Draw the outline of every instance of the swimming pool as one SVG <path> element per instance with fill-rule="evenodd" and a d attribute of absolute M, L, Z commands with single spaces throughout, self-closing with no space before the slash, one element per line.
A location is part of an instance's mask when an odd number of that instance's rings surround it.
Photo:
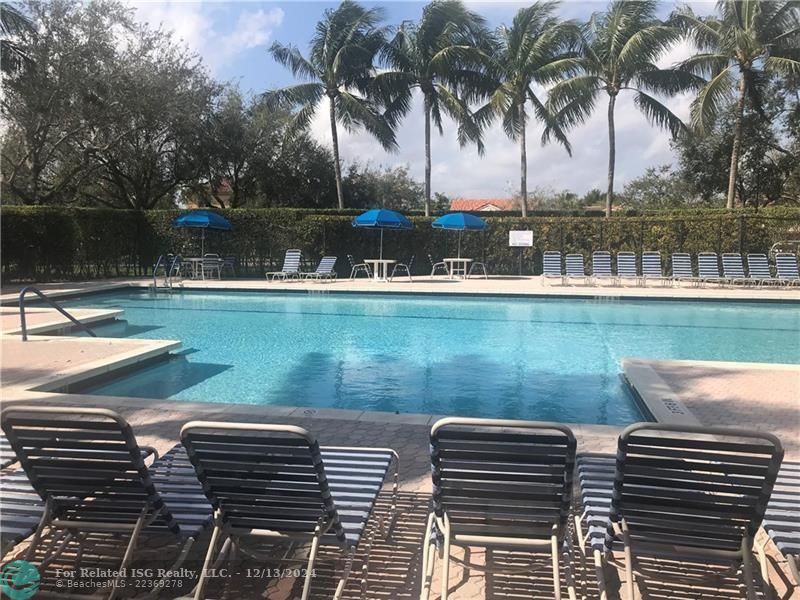
<path fill-rule="evenodd" d="M 800 363 L 800 312 L 795 304 L 665 301 L 599 301 L 578 299 L 492 298 L 385 295 L 178 292 L 171 294 L 130 291 L 96 295 L 64 303 L 68 306 L 120 307 L 125 310 L 125 321 L 96 329 L 99 335 L 181 340 L 184 348 L 177 356 L 82 391 L 99 394 L 194 401 L 279 405 L 616 424 L 630 423 L 643 417 L 619 376 L 621 358 L 629 357 Z"/>

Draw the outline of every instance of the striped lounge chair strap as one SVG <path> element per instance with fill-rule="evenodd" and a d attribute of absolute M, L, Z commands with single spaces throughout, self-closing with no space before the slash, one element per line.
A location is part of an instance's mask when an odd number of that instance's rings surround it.
<path fill-rule="evenodd" d="M 568 519 L 571 498 L 576 443 L 572 432 L 562 424 L 516 421 L 447 418 L 438 422 L 432 429 L 430 438 L 434 512 L 439 517 L 447 514 L 453 535 L 532 539 L 549 539 L 555 524 L 562 531 Z"/>
<path fill-rule="evenodd" d="M 145 506 L 154 514 L 158 513 L 156 521 L 175 533 L 179 533 L 179 527 L 156 488 L 130 426 L 122 417 L 110 410 L 67 407 L 14 407 L 2 411 L 2 427 L 35 491 L 42 500 L 52 499 L 55 516 L 62 519 L 134 524 Z"/>

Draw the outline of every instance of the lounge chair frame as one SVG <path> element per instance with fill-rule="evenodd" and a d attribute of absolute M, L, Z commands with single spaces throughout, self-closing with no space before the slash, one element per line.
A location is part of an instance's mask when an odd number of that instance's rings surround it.
<path fill-rule="evenodd" d="M 623 285 L 623 281 L 633 281 L 634 285 L 641 285 L 643 278 L 637 273 L 636 256 L 635 252 L 618 252 L 616 256 L 617 274 L 617 282 L 620 286 Z"/>
<path fill-rule="evenodd" d="M 698 277 L 697 279 L 700 284 L 711 283 L 715 283 L 722 286 L 729 282 L 728 278 L 720 274 L 719 265 L 719 258 L 716 252 L 702 252 L 697 254 L 698 268 Z"/>
<path fill-rule="evenodd" d="M 729 282 L 734 285 L 738 283 L 746 285 L 752 281 L 747 278 L 744 269 L 744 264 L 740 253 L 723 253 L 721 257 L 723 268 L 723 277 Z"/>
<path fill-rule="evenodd" d="M 472 278 L 473 274 L 478 275 L 475 273 L 476 269 L 480 269 L 484 279 L 488 279 L 488 274 L 485 263 L 478 261 L 471 264 L 468 272 L 466 276 L 467 279 Z"/>
<path fill-rule="evenodd" d="M 591 282 L 591 277 L 585 273 L 585 263 L 583 254 L 573 253 L 565 255 L 565 274 L 563 279 L 566 284 L 569 285 L 572 279 L 582 280 L 583 285 L 589 285 Z"/>
<path fill-rule="evenodd" d="M 194 591 L 194 600 L 201 600 L 204 596 L 209 569 L 219 564 L 227 557 L 232 559 L 240 552 L 263 560 L 276 560 L 275 554 L 265 554 L 257 550 L 248 550 L 243 542 L 247 539 L 265 540 L 270 544 L 290 544 L 281 560 L 293 560 L 285 558 L 300 543 L 310 543 L 306 572 L 301 600 L 307 600 L 311 589 L 312 577 L 320 546 L 333 537 L 344 554 L 345 565 L 333 598 L 339 600 L 352 570 L 354 556 L 360 540 L 352 544 L 345 536 L 340 516 L 326 476 L 322 451 L 347 452 L 377 452 L 392 455 L 385 473 L 394 465 L 392 496 L 388 529 L 381 521 L 379 529 L 387 538 L 391 533 L 396 517 L 396 500 L 399 477 L 399 457 L 392 449 L 384 448 L 320 447 L 312 434 L 298 426 L 200 421 L 191 421 L 181 428 L 181 439 L 194 466 L 209 499 L 215 507 L 212 537 L 205 557 L 200 579 Z M 205 459 L 200 456 L 192 438 L 194 430 L 218 432 L 218 444 L 226 447 L 225 433 L 235 433 L 242 436 L 252 435 L 255 443 L 260 440 L 269 445 L 269 438 L 255 436 L 254 434 L 275 434 L 300 441 L 307 447 L 319 487 L 320 513 L 313 531 L 287 530 L 236 526 L 226 520 L 225 501 L 220 499 L 214 482 L 210 481 Z M 366 594 L 370 548 L 372 544 L 372 536 L 365 541 L 367 557 L 362 565 L 361 598 Z M 240 453 L 248 452 L 239 440 L 231 440 Z M 374 507 L 374 497 L 364 524 L 365 528 Z M 242 506 L 247 502 L 244 498 L 238 501 Z"/>
<path fill-rule="evenodd" d="M 543 254 L 543 271 L 542 276 L 545 283 L 550 282 L 556 279 L 558 280 L 562 286 L 565 282 L 565 278 L 563 270 L 562 255 L 560 251 L 545 251 Z"/>
<path fill-rule="evenodd" d="M 82 544 L 90 533 L 129 534 L 129 539 L 106 598 L 113 600 L 120 590 L 121 577 L 133 559 L 138 541 L 147 528 L 158 525 L 157 534 L 171 533 L 180 539 L 180 524 L 173 515 L 155 483 L 159 476 L 152 472 L 159 458 L 155 448 L 138 444 L 128 422 L 114 411 L 96 408 L 11 406 L 2 412 L 2 426 L 29 480 L 31 487 L 45 502 L 39 520 L 24 556 L 25 560 L 32 562 L 46 532 L 58 532 L 44 550 L 44 557 L 38 569 L 44 569 L 62 554 L 72 541 Z M 173 571 L 182 565 L 202 528 L 202 524 L 192 535 L 186 535 L 176 561 L 166 570 Z M 92 510 L 106 505 L 115 507 L 113 521 L 96 517 L 85 519 L 80 514 L 92 515 Z M 39 590 L 37 597 L 69 597 L 67 593 Z M 155 585 L 148 597 L 154 597 L 163 589 Z M 150 469 L 143 462 L 151 456 L 155 461 Z M 137 515 L 133 506 L 140 498 L 142 506 Z M 104 493 L 100 495 L 94 486 L 102 486 Z M 206 520 L 210 515 L 210 507 L 206 506 Z M 172 466 L 162 465 L 168 472 Z M 72 510 L 76 518 L 69 517 Z"/>
<path fill-rule="evenodd" d="M 592 253 L 592 268 L 591 281 L 593 285 L 598 285 L 602 282 L 609 282 L 613 286 L 617 284 L 617 278 L 612 271 L 612 260 L 611 253 L 607 251 L 596 251 Z"/>
<path fill-rule="evenodd" d="M 669 286 L 673 285 L 673 280 L 663 274 L 662 268 L 662 260 L 661 253 L 657 251 L 644 251 L 641 256 L 642 285 L 646 288 L 650 280 L 660 282 L 662 286 Z"/>
<path fill-rule="evenodd" d="M 645 554 L 682 559 L 691 558 L 731 563 L 734 570 L 741 564 L 748 600 L 757 600 L 753 582 L 753 545 L 783 457 L 783 448 L 778 438 L 770 434 L 730 428 L 668 425 L 652 423 L 637 423 L 626 428 L 620 436 L 614 467 L 607 528 L 602 552 L 596 542 L 592 545 L 601 598 L 607 598 L 603 569 L 604 563 L 616 565 L 612 551 L 614 541 L 622 541 L 623 560 L 628 598 L 635 598 L 637 577 L 643 576 L 637 565 L 637 556 Z M 748 487 L 752 494 L 740 504 L 726 495 Z M 696 434 L 693 438 L 669 437 L 669 433 Z M 628 513 L 646 525 L 629 525 Z M 607 470 L 604 476 L 600 468 L 599 483 L 609 482 Z M 661 436 L 636 435 L 648 431 L 660 432 Z M 681 516 L 676 520 L 666 514 L 679 512 Z M 729 442 L 732 437 L 753 442 Z M 585 538 L 579 535 L 579 543 L 585 548 Z M 649 537 L 645 542 L 640 539 L 643 533 Z M 767 580 L 767 574 L 762 570 L 762 579 Z M 597 523 L 593 539 L 597 540 Z M 686 479 L 678 486 L 674 482 Z"/>
<path fill-rule="evenodd" d="M 761 287 L 767 284 L 779 284 L 780 282 L 777 278 L 772 276 L 770 272 L 769 261 L 767 255 L 762 253 L 748 253 L 746 257 L 748 268 L 748 280 L 756 284 Z"/>
<path fill-rule="evenodd" d="M 335 270 L 335 265 L 337 261 L 337 256 L 324 256 L 320 261 L 315 271 L 301 274 L 302 278 L 307 279 L 314 279 L 319 281 L 325 279 L 332 281 L 337 278 L 337 274 Z"/>
<path fill-rule="evenodd" d="M 274 271 L 265 273 L 266 278 L 273 280 L 278 279 L 287 280 L 295 278 L 299 280 L 301 277 L 300 266 L 302 255 L 301 249 L 288 249 L 285 254 L 282 269 L 279 271 Z"/>
<path fill-rule="evenodd" d="M 671 280 L 673 284 L 684 282 L 688 282 L 697 287 L 699 287 L 701 280 L 694 276 L 691 257 L 689 253 L 678 252 L 671 255 L 671 269 L 672 273 Z"/>
<path fill-rule="evenodd" d="M 421 600 L 428 600 L 437 555 L 441 562 L 441 600 L 448 600 L 450 561 L 459 562 L 472 570 L 514 573 L 529 570 L 529 565 L 511 570 L 503 570 L 463 563 L 450 556 L 452 546 L 468 547 L 477 546 L 549 553 L 556 600 L 562 597 L 561 591 L 559 553 L 564 553 L 569 597 L 576 598 L 572 576 L 569 513 L 571 500 L 576 441 L 571 429 L 560 423 L 450 417 L 439 420 L 430 430 L 433 491 L 433 504 L 423 539 Z M 456 513 L 469 512 L 469 497 L 481 499 L 481 504 L 473 508 L 478 516 L 482 507 L 490 517 L 465 524 L 458 513 L 453 521 L 447 507 L 453 507 Z M 527 536 L 511 533 L 514 522 L 523 532 L 527 522 L 530 529 Z M 496 524 L 502 520 L 506 526 Z"/>
<path fill-rule="evenodd" d="M 787 286 L 800 285 L 800 272 L 796 255 L 788 253 L 779 253 L 775 255 L 775 260 L 777 275 L 777 280 L 782 284 Z"/>

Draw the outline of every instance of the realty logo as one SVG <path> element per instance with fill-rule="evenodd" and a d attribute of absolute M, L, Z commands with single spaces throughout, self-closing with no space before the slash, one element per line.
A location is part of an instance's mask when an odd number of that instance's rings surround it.
<path fill-rule="evenodd" d="M 13 560 L 3 565 L 0 571 L 0 589 L 12 600 L 27 600 L 33 596 L 38 591 L 40 583 L 40 575 L 36 567 L 28 561 L 22 560 Z"/>

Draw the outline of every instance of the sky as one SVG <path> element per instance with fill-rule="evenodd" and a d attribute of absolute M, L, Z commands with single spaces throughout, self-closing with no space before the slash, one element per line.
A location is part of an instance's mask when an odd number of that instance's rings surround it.
<path fill-rule="evenodd" d="M 237 85 L 245 92 L 258 93 L 294 83 L 290 72 L 273 61 L 266 50 L 273 41 L 297 46 L 305 56 L 316 24 L 325 10 L 336 6 L 337 2 L 287 1 L 130 1 L 137 19 L 172 32 L 200 56 L 214 78 Z M 519 145 L 506 137 L 498 122 L 485 133 L 485 156 L 479 156 L 474 146 L 459 147 L 452 122 L 445 125 L 444 136 L 432 135 L 432 190 L 453 197 L 484 198 L 507 198 L 519 190 Z M 571 158 L 560 145 L 540 146 L 541 124 L 532 123 L 527 131 L 528 189 L 570 190 L 582 194 L 593 188 L 606 188 L 608 136 L 605 102 L 599 102 L 592 117 L 568 134 L 574 152 Z M 621 190 L 626 182 L 643 174 L 647 167 L 673 163 L 668 134 L 651 126 L 635 107 L 631 96 L 622 94 L 618 100 L 616 112 L 616 190 Z M 340 153 L 345 164 L 356 162 L 388 167 L 407 166 L 415 179 L 424 179 L 424 120 L 420 98 L 415 98 L 415 105 L 397 132 L 399 151 L 388 153 L 364 131 L 339 131 Z M 531 2 L 479 1 L 466 4 L 486 18 L 492 27 L 510 23 L 515 13 Z M 365 6 L 383 6 L 388 24 L 420 19 L 424 1 L 370 2 L 362 1 Z M 602 1 L 573 0 L 562 2 L 558 10 L 560 17 L 583 20 L 606 6 Z M 331 146 L 327 106 L 320 105 L 310 131 L 320 143 Z M 664 67 L 691 55 L 692 49 L 686 42 L 675 45 L 660 61 Z M 664 101 L 679 117 L 688 119 L 691 96 L 679 95 Z M 694 11 L 703 14 L 713 12 L 713 2 L 690 2 Z M 663 1 L 660 16 L 665 17 L 675 5 Z"/>

